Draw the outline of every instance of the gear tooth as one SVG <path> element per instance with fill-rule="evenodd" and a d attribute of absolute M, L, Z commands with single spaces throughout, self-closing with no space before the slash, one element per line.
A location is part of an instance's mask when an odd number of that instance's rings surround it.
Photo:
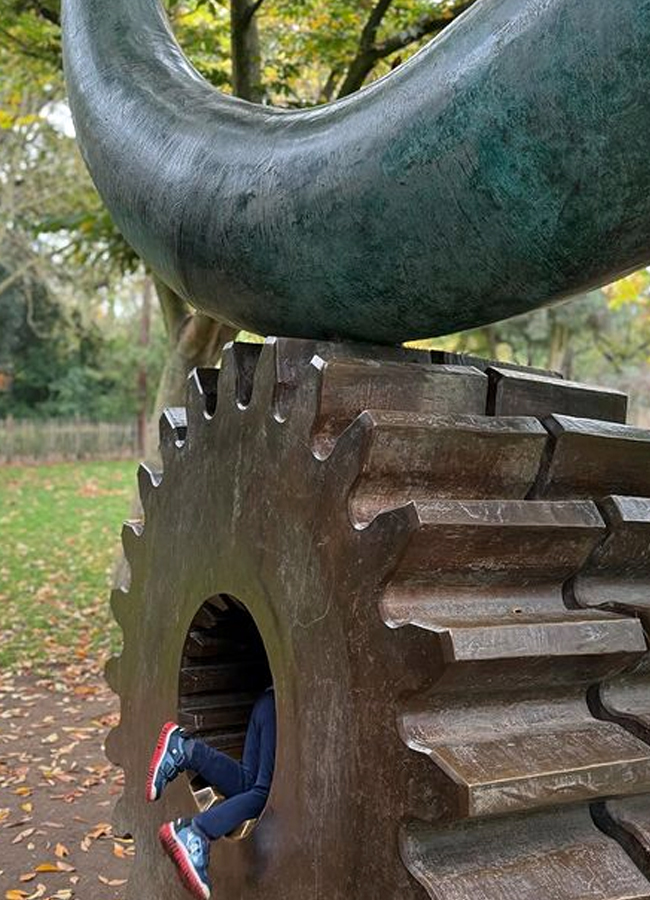
<path fill-rule="evenodd" d="M 326 443 L 320 444 L 317 436 L 312 445 L 312 453 L 330 469 L 327 477 L 336 484 L 336 493 L 341 496 L 342 501 L 348 503 L 348 512 L 350 512 L 350 499 L 357 483 L 362 475 L 364 464 L 369 452 L 368 446 L 372 438 L 373 423 L 371 414 L 365 412 L 358 416 L 343 433 L 333 446 Z M 350 520 L 356 528 L 359 524 L 351 515 Z"/>
<path fill-rule="evenodd" d="M 112 591 L 110 601 L 111 608 L 115 619 L 122 629 L 124 629 L 127 616 L 127 612 L 130 602 L 130 597 L 129 592 L 121 588 L 117 588 Z"/>
<path fill-rule="evenodd" d="M 309 421 L 311 411 L 314 407 L 313 398 L 317 393 L 317 385 L 320 380 L 320 371 L 316 365 L 316 372 L 312 363 L 319 342 L 299 339 L 281 338 L 272 336 L 267 338 L 261 348 L 255 369 L 253 391 L 250 401 L 258 408 L 265 408 L 271 411 L 277 422 L 284 422 L 289 416 L 294 403 L 305 410 Z M 315 413 L 310 417 L 313 422 Z"/>
<path fill-rule="evenodd" d="M 569 587 L 573 599 L 578 607 L 603 609 L 626 615 L 634 622 L 638 617 L 647 631 L 650 624 L 650 613 L 647 599 L 650 586 L 650 497 L 609 496 L 601 502 L 600 508 L 608 527 L 607 533 Z M 646 741 L 650 741 L 650 653 L 646 653 L 639 664 L 600 685 L 600 689 L 591 694 L 597 716 L 616 722 Z"/>
<path fill-rule="evenodd" d="M 277 412 L 284 385 L 281 381 L 281 375 L 278 362 L 278 338 L 272 337 L 266 339 L 261 349 L 255 370 L 253 390 L 250 402 L 258 408 L 271 410 L 277 419 L 281 418 Z"/>
<path fill-rule="evenodd" d="M 553 585 L 553 598 L 573 572 L 579 569 L 603 535 L 606 526 L 592 501 L 538 502 L 519 500 L 435 500 L 425 502 L 415 501 L 420 523 L 400 561 L 399 569 L 394 573 L 390 587 L 397 606 L 414 591 L 418 597 L 427 594 L 427 608 L 436 609 L 433 596 L 444 610 L 441 621 L 465 616 L 464 606 L 447 603 L 447 578 L 460 598 L 463 592 L 473 594 L 486 584 L 517 582 L 524 565 L 527 583 L 539 582 Z M 461 581 L 455 574 L 457 567 L 464 573 Z M 410 600 L 404 603 L 410 610 Z"/>
<path fill-rule="evenodd" d="M 257 365 L 261 355 L 263 344 L 237 342 L 234 346 L 234 357 L 237 369 L 237 379 L 236 394 L 238 404 L 243 407 L 248 406 L 251 400 Z"/>
<path fill-rule="evenodd" d="M 576 897 L 621 900 L 634 897 L 639 899 L 647 897 L 647 881 L 628 854 L 596 827 L 585 804 L 514 818 L 507 816 L 492 820 L 486 819 L 444 827 L 419 821 L 406 822 L 400 835 L 400 852 L 407 868 L 422 886 L 428 897 L 448 900 L 475 896 L 475 885 L 485 885 L 484 897 L 493 899 L 505 897 L 522 898 L 548 896 L 560 900 Z M 522 872 L 530 873 L 530 884 L 547 877 L 554 877 L 551 893 L 523 885 Z M 558 859 L 562 860 L 561 876 L 557 876 Z"/>
<path fill-rule="evenodd" d="M 392 546 L 392 551 L 395 558 L 395 567 L 399 566 L 399 552 L 402 545 L 408 543 L 409 538 L 420 528 L 422 523 L 417 506 L 414 502 L 410 501 L 402 506 L 380 512 L 365 528 L 369 539 L 378 538 L 385 546 Z"/>
<path fill-rule="evenodd" d="M 486 372 L 489 378 L 488 412 L 498 416 L 523 415 L 534 416 L 541 419 L 554 414 L 558 414 L 619 423 L 626 423 L 628 399 L 623 392 L 564 380 L 562 376 L 554 377 L 552 373 L 519 370 L 496 364 L 487 367 Z"/>
<path fill-rule="evenodd" d="M 122 750 L 123 728 L 122 721 L 108 732 L 105 742 L 105 753 L 108 759 L 115 765 L 121 766 L 122 760 Z"/>
<path fill-rule="evenodd" d="M 144 531 L 144 527 L 142 521 L 128 520 L 123 524 L 122 533 L 122 546 L 126 560 L 132 572 L 137 557 L 138 543 L 141 538 Z"/>
<path fill-rule="evenodd" d="M 234 346 L 234 341 L 229 341 L 224 347 L 222 351 L 220 372 L 219 377 L 219 389 L 217 399 L 216 417 L 219 421 L 223 415 L 227 415 L 236 405 L 237 401 L 237 373 Z"/>
<path fill-rule="evenodd" d="M 220 370 L 216 368 L 194 368 L 188 377 L 187 386 L 187 414 L 188 420 L 212 417 L 216 409 L 218 390 Z"/>
<path fill-rule="evenodd" d="M 265 374 L 260 376 L 258 389 L 263 390 L 268 383 L 273 385 L 273 410 L 275 418 L 279 421 L 285 421 L 289 414 L 293 396 L 300 384 L 310 373 L 310 363 L 321 345 L 314 340 L 270 337 L 265 340 L 265 345 L 259 366 L 264 361 L 266 365 Z"/>
<path fill-rule="evenodd" d="M 394 374 L 391 363 L 401 366 L 408 362 L 418 366 L 418 377 L 424 370 L 424 357 L 428 358 L 428 354 L 396 348 L 357 344 L 337 344 L 315 341 L 286 338 L 272 338 L 276 356 L 275 379 L 280 389 L 279 394 L 289 398 L 295 394 L 296 398 L 310 392 L 318 397 L 318 413 L 326 399 L 320 395 L 323 385 L 328 386 L 333 376 L 348 368 L 352 373 L 352 382 L 346 386 L 354 388 L 354 376 L 371 369 L 376 373 L 380 371 L 387 376 L 384 380 L 390 382 Z M 340 433 L 361 412 L 370 406 L 365 395 L 357 404 L 352 404 L 341 417 Z M 374 406 L 380 408 L 383 403 L 375 401 Z M 389 363 L 389 370 L 381 369 Z M 412 354 L 421 354 L 421 359 Z"/>
<path fill-rule="evenodd" d="M 243 342 L 230 342 L 223 347 L 218 406 L 224 410 L 235 405 L 241 409 L 247 408 L 251 400 L 257 364 L 261 354 L 263 345 Z"/>
<path fill-rule="evenodd" d="M 535 481 L 546 443 L 546 432 L 536 419 L 523 417 L 451 416 L 387 410 L 368 410 L 339 438 L 339 444 L 358 421 L 365 419 L 367 423 L 365 439 L 358 441 L 360 459 L 359 476 L 348 499 L 351 522 L 365 526 L 381 511 L 404 505 L 410 500 L 423 501 L 438 499 L 523 499 Z"/>
<path fill-rule="evenodd" d="M 313 452 L 321 459 L 327 458 L 332 448 L 332 444 L 321 444 L 314 436 L 319 412 L 323 370 L 325 366 L 324 360 L 316 354 L 306 361 L 297 357 L 292 361 L 296 364 L 291 368 L 286 366 L 286 359 L 281 360 L 285 364 L 280 372 L 277 366 L 271 368 L 270 353 L 264 360 L 266 369 L 261 370 L 264 374 L 270 370 L 273 374 L 273 380 L 269 379 L 273 393 L 272 400 L 268 385 L 262 388 L 267 396 L 259 402 L 265 402 L 271 406 L 275 420 L 284 423 L 291 418 L 293 427 L 298 432 L 304 434 L 306 442 L 311 438 Z"/>
<path fill-rule="evenodd" d="M 421 522 L 416 504 L 407 497 L 399 496 L 369 517 L 359 517 L 354 503 L 357 485 L 364 476 L 364 470 L 371 451 L 375 425 L 375 414 L 367 410 L 356 418 L 336 441 L 332 448 L 326 443 L 320 446 L 317 439 L 313 451 L 322 458 L 336 476 L 337 489 L 347 493 L 347 503 L 350 520 L 356 529 L 367 531 L 367 539 L 376 539 L 393 548 L 420 527 Z"/>
<path fill-rule="evenodd" d="M 433 415 L 485 415 L 488 381 L 486 375 L 473 367 L 427 366 L 417 362 L 401 362 L 332 356 L 326 359 L 316 354 L 312 359 L 312 365 L 319 369 L 318 413 L 314 427 L 314 436 L 321 453 L 333 444 L 349 424 L 364 410 L 400 410 L 403 414 L 414 413 Z"/>
<path fill-rule="evenodd" d="M 608 528 L 607 534 L 569 586 L 574 602 L 581 607 L 598 607 L 628 614 L 639 615 L 642 619 L 649 617 L 647 599 L 650 586 L 650 497 L 609 496 L 601 501 L 600 508 Z"/>
<path fill-rule="evenodd" d="M 133 838 L 133 826 L 127 812 L 127 805 L 122 795 L 117 801 L 113 811 L 112 820 L 113 833 L 116 837 L 125 838 Z"/>
<path fill-rule="evenodd" d="M 105 679 L 113 693 L 118 694 L 120 693 L 121 685 L 121 656 L 112 656 L 107 662 L 104 668 L 104 675 Z"/>
<path fill-rule="evenodd" d="M 167 407 L 159 419 L 159 443 L 160 451 L 163 462 L 163 470 L 176 460 L 177 452 L 184 444 L 187 432 L 187 415 L 184 407 Z"/>
<path fill-rule="evenodd" d="M 529 495 L 531 499 L 560 499 L 590 497 L 600 498 L 609 495 L 648 496 L 650 492 L 650 430 L 628 425 L 561 415 L 552 415 L 543 421 L 549 433 L 549 445 L 535 485 Z"/>
<path fill-rule="evenodd" d="M 158 487 L 162 479 L 162 472 L 153 470 L 143 462 L 138 466 L 137 474 L 137 478 L 140 501 L 145 512 L 150 503 L 150 500 L 154 490 Z"/>
<path fill-rule="evenodd" d="M 235 355 L 242 354 L 241 347 L 247 347 L 248 359 L 236 358 L 235 363 L 239 373 L 237 385 L 234 389 L 240 407 L 253 403 L 258 407 L 271 409 L 277 421 L 285 421 L 289 414 L 296 392 L 300 388 L 309 393 L 310 377 L 314 375 L 312 363 L 315 356 L 328 357 L 334 347 L 338 347 L 341 354 L 350 349 L 345 345 L 333 345 L 311 340 L 270 336 L 266 338 L 263 345 L 234 344 Z M 358 352 L 371 352 L 363 345 L 359 345 Z M 383 348 L 369 348 L 380 353 Z"/>

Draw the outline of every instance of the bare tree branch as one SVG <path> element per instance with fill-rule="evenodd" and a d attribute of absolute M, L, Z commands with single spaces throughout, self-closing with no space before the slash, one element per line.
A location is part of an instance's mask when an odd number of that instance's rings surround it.
<path fill-rule="evenodd" d="M 391 0 L 378 0 L 364 29 L 359 45 L 359 51 L 349 66 L 338 96 L 344 97 L 361 88 L 377 62 L 429 35 L 437 34 L 472 5 L 477 0 L 464 0 L 452 8 L 447 8 L 444 13 L 439 12 L 423 17 L 412 26 L 390 36 L 379 44 L 375 43 L 377 32 L 382 20 L 390 5 Z M 375 24 L 374 16 L 379 19 Z"/>
<path fill-rule="evenodd" d="M 396 33 L 380 43 L 374 48 L 378 59 L 383 58 L 420 40 L 426 36 L 439 33 L 452 21 L 472 6 L 475 0 L 467 0 L 455 7 L 451 18 L 439 14 L 435 15 L 424 16 L 412 26 Z"/>
<path fill-rule="evenodd" d="M 329 102 L 333 97 L 337 81 L 338 81 L 341 75 L 341 71 L 339 68 L 335 67 L 330 73 L 325 83 L 322 87 L 319 94 L 319 99 L 322 101 Z"/>
<path fill-rule="evenodd" d="M 362 32 L 359 44 L 360 49 L 371 49 L 375 43 L 377 32 L 382 22 L 392 3 L 392 0 L 378 0 L 372 11 L 366 24 Z"/>
<path fill-rule="evenodd" d="M 234 95 L 252 102 L 262 102 L 263 96 L 261 69 L 261 56 L 259 34 L 254 14 L 262 3 L 258 0 L 251 5 L 247 0 L 230 0 L 231 24 L 232 86 Z"/>
<path fill-rule="evenodd" d="M 256 0 L 247 8 L 245 15 L 245 22 L 248 23 L 259 10 L 265 1 L 266 0 Z"/>
<path fill-rule="evenodd" d="M 191 312 L 188 304 L 177 294 L 156 276 L 154 276 L 154 284 L 165 324 L 166 331 L 171 347 L 175 347 L 179 337 L 180 332 L 187 317 Z"/>
<path fill-rule="evenodd" d="M 376 61 L 374 50 L 374 44 L 378 30 L 393 0 L 377 0 L 362 31 L 358 46 L 357 54 L 350 64 L 338 95 L 340 99 L 360 88 Z"/>
<path fill-rule="evenodd" d="M 6 292 L 11 286 L 17 282 L 32 268 L 36 265 L 36 259 L 31 259 L 15 270 L 9 275 L 4 278 L 0 283 L 0 295 Z"/>

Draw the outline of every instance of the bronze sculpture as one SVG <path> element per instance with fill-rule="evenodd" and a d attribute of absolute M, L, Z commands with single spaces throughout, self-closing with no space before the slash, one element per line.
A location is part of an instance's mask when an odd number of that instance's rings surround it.
<path fill-rule="evenodd" d="M 119 828 L 136 836 L 138 852 L 128 898 L 183 897 L 156 846 L 156 827 L 171 811 L 192 810 L 192 795 L 177 782 L 158 818 L 141 799 L 156 724 L 171 716 L 222 748 L 237 752 L 251 703 L 271 670 L 278 700 L 279 741 L 276 773 L 267 810 L 248 839 L 216 848 L 212 882 L 221 898 L 433 900 L 625 900 L 649 897 L 647 815 L 650 774 L 646 643 L 637 612 L 647 581 L 648 500 L 600 499 L 611 492 L 650 496 L 650 434 L 623 424 L 625 399 L 540 374 L 432 362 L 428 352 L 271 338 L 263 345 L 232 344 L 221 369 L 196 372 L 190 382 L 187 410 L 169 411 L 160 422 L 164 472 L 139 471 L 145 529 L 126 527 L 123 541 L 133 574 L 129 591 L 115 593 L 112 606 L 125 634 L 124 650 L 107 673 L 122 702 L 121 725 L 110 735 L 108 754 L 125 768 L 126 790 L 116 817 Z M 251 618 L 236 616 L 231 598 L 245 605 Z M 587 419 L 572 416 L 580 402 Z"/>
<path fill-rule="evenodd" d="M 645 47 L 650 39 L 650 0 L 482 0 L 405 66 L 351 98 L 312 110 L 286 111 L 257 106 L 217 93 L 196 74 L 175 43 L 158 0 L 64 0 L 66 69 L 73 111 L 83 153 L 102 196 L 127 239 L 172 289 L 205 311 L 254 332 L 313 338 L 345 338 L 389 343 L 455 331 L 502 319 L 607 281 L 650 261 L 650 172 L 646 163 L 650 113 Z"/>
<path fill-rule="evenodd" d="M 650 123 L 644 41 L 650 34 L 650 0 L 484 0 L 437 44 L 392 77 L 343 104 L 297 115 L 259 109 L 209 93 L 177 51 L 156 0 L 64 0 L 67 68 L 82 147 L 101 190 L 127 236 L 172 288 L 235 323 L 290 336 L 227 347 L 222 368 L 192 373 L 186 409 L 168 410 L 161 420 L 162 473 L 139 470 L 145 523 L 123 531 L 132 584 L 112 597 L 125 645 L 107 673 L 121 700 L 121 725 L 111 733 L 108 754 L 126 770 L 126 787 L 116 821 L 139 845 L 128 900 L 182 899 L 155 844 L 158 821 L 141 800 L 150 745 L 162 720 L 176 717 L 216 745 L 237 753 L 250 703 L 271 670 L 278 700 L 278 762 L 269 805 L 248 837 L 215 853 L 214 880 L 219 897 L 258 900 L 649 900 L 650 890 L 650 754 L 647 629 L 650 434 L 625 424 L 626 398 L 541 372 L 381 345 L 511 315 L 647 262 L 650 171 L 644 137 Z M 175 811 L 195 803 L 191 791 L 177 781 L 169 795 Z M 481 276 L 470 290 L 462 270 L 469 257 Z M 251 135 L 243 161 L 230 162 L 243 132 Z M 208 214 L 198 195 L 206 184 L 215 186 Z M 364 123 L 341 144 L 336 135 L 351 121 Z M 373 126 L 380 106 L 385 134 Z M 153 69 L 162 95 L 150 88 Z"/>

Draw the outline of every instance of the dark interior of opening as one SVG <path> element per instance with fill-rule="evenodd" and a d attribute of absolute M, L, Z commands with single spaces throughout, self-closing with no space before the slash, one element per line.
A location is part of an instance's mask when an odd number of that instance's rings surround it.
<path fill-rule="evenodd" d="M 184 646 L 179 681 L 179 702 L 178 721 L 181 726 L 216 748 L 239 758 L 242 752 L 247 724 L 255 700 L 272 682 L 269 664 L 261 637 L 253 619 L 242 603 L 229 596 L 221 594 L 206 601 L 193 620 Z"/>

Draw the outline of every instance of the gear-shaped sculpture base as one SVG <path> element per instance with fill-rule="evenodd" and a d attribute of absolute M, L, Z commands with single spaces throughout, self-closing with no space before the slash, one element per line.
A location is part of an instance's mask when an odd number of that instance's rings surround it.
<path fill-rule="evenodd" d="M 148 756 L 159 725 L 176 714 L 220 747 L 237 751 L 252 698 L 270 669 L 276 688 L 278 728 L 276 773 L 266 811 L 248 840 L 215 846 L 212 878 L 222 900 L 416 900 L 504 900 L 624 900 L 650 898 L 650 884 L 639 867 L 650 847 L 639 834 L 636 859 L 592 821 L 591 806 L 616 819 L 615 839 L 634 828 L 643 794 L 650 791 L 650 743 L 618 711 L 645 671 L 617 682 L 619 672 L 637 667 L 647 647 L 637 612 L 589 593 L 592 585 L 647 579 L 647 570 L 629 560 L 635 541 L 618 541 L 616 554 L 606 551 L 620 525 L 600 500 L 607 494 L 650 497 L 650 435 L 625 425 L 625 398 L 539 374 L 399 349 L 269 338 L 264 345 L 229 345 L 221 369 L 194 373 L 186 410 L 169 410 L 160 423 L 164 474 L 139 472 L 145 525 L 126 527 L 122 538 L 132 577 L 128 591 L 113 594 L 114 612 L 124 631 L 124 652 L 108 669 L 109 680 L 122 699 L 121 725 L 110 735 L 109 756 L 125 768 L 126 785 L 116 824 L 136 837 L 138 852 L 128 896 L 132 900 L 184 897 L 156 845 L 156 829 L 163 819 L 192 812 L 192 794 L 179 780 L 154 811 L 140 801 Z M 603 682 L 607 717 L 593 701 L 594 685 Z M 648 526 L 650 510 L 637 504 L 634 521 Z M 246 637 L 241 624 L 250 615 L 255 627 Z"/>

